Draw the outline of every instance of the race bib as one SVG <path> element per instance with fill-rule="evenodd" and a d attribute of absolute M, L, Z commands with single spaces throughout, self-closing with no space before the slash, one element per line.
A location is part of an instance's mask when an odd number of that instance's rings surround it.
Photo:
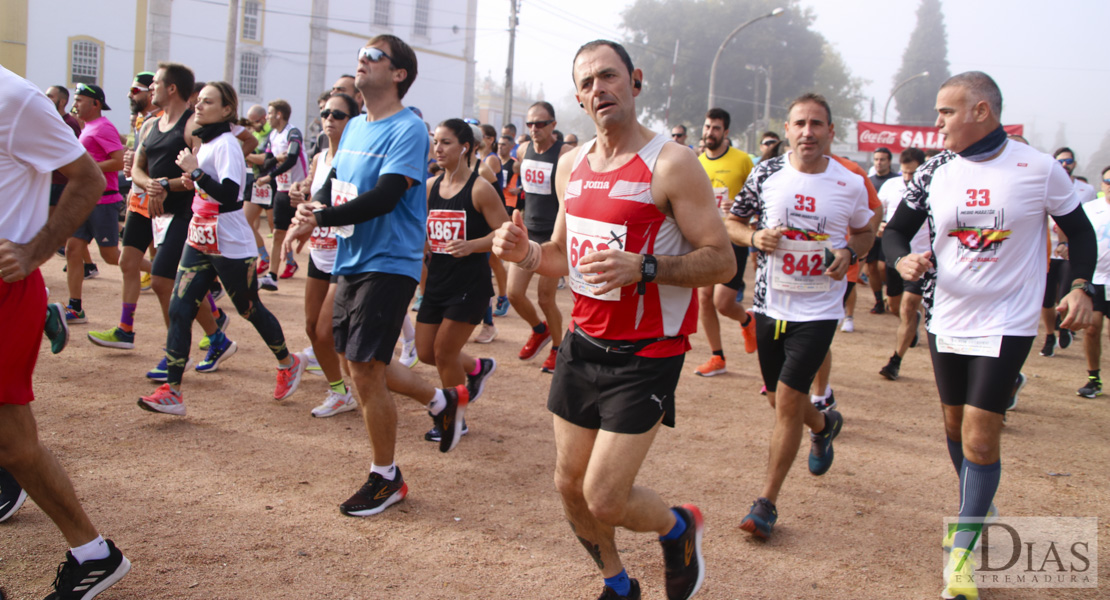
<path fill-rule="evenodd" d="M 136 186 L 133 186 L 128 196 L 128 209 L 133 212 L 149 217 L 149 208 L 147 199 L 147 195 L 145 191 L 136 191 Z"/>
<path fill-rule="evenodd" d="M 775 251 L 772 255 L 769 266 L 771 275 L 771 285 L 773 289 L 790 292 L 823 292 L 831 289 L 831 281 L 825 272 L 825 256 L 826 242 L 795 240 L 781 238 Z"/>
<path fill-rule="evenodd" d="M 277 189 L 280 192 L 288 192 L 292 183 L 292 176 L 290 171 L 281 174 L 276 177 Z"/>
<path fill-rule="evenodd" d="M 552 192 L 552 174 L 554 167 L 553 163 L 544 162 L 528 159 L 521 162 L 521 172 L 522 186 L 526 193 L 540 195 L 550 195 Z"/>
<path fill-rule="evenodd" d="M 730 212 L 732 201 L 729 194 L 729 189 L 726 187 L 715 187 L 713 190 L 721 218 L 726 218 Z"/>
<path fill-rule="evenodd" d="M 621 289 L 617 288 L 600 295 L 595 293 L 603 284 L 587 283 L 577 268 L 579 260 L 592 252 L 610 249 L 624 250 L 628 230 L 626 225 L 617 225 L 566 214 L 569 274 L 571 290 L 578 294 L 605 301 L 620 301 Z"/>
<path fill-rule="evenodd" d="M 332 206 L 339 207 L 358 196 L 358 189 L 353 183 L 343 182 L 333 178 L 332 181 Z M 337 236 L 345 239 L 353 235 L 354 229 L 354 225 L 345 225 L 332 228 Z"/>
<path fill-rule="evenodd" d="M 256 183 L 252 186 L 251 203 L 266 207 L 270 207 L 273 201 L 272 194 L 272 188 L 268 185 L 260 185 Z"/>
<path fill-rule="evenodd" d="M 937 335 L 935 339 L 938 352 L 974 356 L 979 356 L 996 358 L 999 356 L 1002 339 L 1002 335 L 971 337 L 960 337 Z"/>
<path fill-rule="evenodd" d="M 205 254 L 214 255 L 220 255 L 217 231 L 218 215 L 206 217 L 194 214 L 189 224 L 187 243 L 195 249 Z"/>
<path fill-rule="evenodd" d="M 173 218 L 173 214 L 163 214 L 151 219 L 153 235 L 153 243 L 156 248 L 162 245 L 165 241 L 169 226 Z"/>
<path fill-rule="evenodd" d="M 464 210 L 437 210 L 429 210 L 427 221 L 427 233 L 430 249 L 433 253 L 450 254 L 447 248 L 448 243 L 454 240 L 466 240 L 466 214 Z"/>
<path fill-rule="evenodd" d="M 337 239 L 334 228 L 328 227 L 314 227 L 310 242 L 310 248 L 314 250 L 337 250 Z"/>

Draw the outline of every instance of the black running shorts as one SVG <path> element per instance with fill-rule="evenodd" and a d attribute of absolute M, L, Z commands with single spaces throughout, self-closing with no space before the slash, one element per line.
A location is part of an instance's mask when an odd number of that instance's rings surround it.
<path fill-rule="evenodd" d="M 1093 284 L 1096 291 L 1095 296 L 1092 300 L 1093 310 L 1102 313 L 1105 317 L 1110 309 L 1110 303 L 1107 302 L 1106 298 L 1105 285 Z"/>
<path fill-rule="evenodd" d="M 553 230 L 536 230 L 528 229 L 528 236 L 530 241 L 534 241 L 542 245 L 544 243 L 550 240 L 553 234 Z"/>
<path fill-rule="evenodd" d="M 418 282 L 410 277 L 394 274 L 372 272 L 339 277 L 335 297 L 334 312 L 332 324 L 336 350 L 350 361 L 366 363 L 376 360 L 388 365 L 392 359 L 396 342 L 400 334 L 404 319 Z"/>
<path fill-rule="evenodd" d="M 284 231 L 288 230 L 295 212 L 291 205 L 291 202 L 288 191 L 284 192 L 276 192 L 274 195 L 273 212 L 274 218 L 274 226 L 275 230 Z"/>
<path fill-rule="evenodd" d="M 572 424 L 588 429 L 627 434 L 640 434 L 648 432 L 662 419 L 663 426 L 675 426 L 675 392 L 684 361 L 685 354 L 664 358 L 648 358 L 635 355 L 607 352 L 575 333 L 568 333 L 559 349 L 547 405 L 549 411 Z"/>
<path fill-rule="evenodd" d="M 885 262 L 885 257 L 882 246 L 882 237 L 876 237 L 873 244 L 868 253 L 865 260 L 866 263 Z"/>
<path fill-rule="evenodd" d="M 779 381 L 795 390 L 808 394 L 813 381 L 827 354 L 836 331 L 837 320 L 825 320 L 802 322 L 779 321 L 759 313 L 755 313 L 759 362 L 764 384 L 769 392 L 776 392 Z"/>
<path fill-rule="evenodd" d="M 191 210 L 183 209 L 182 211 L 174 215 L 169 224 L 166 235 L 162 243 L 157 247 L 158 251 L 152 261 L 152 275 L 169 279 L 175 279 L 179 264 L 186 244 L 188 229 L 192 216 Z"/>
<path fill-rule="evenodd" d="M 417 322 L 428 324 L 439 324 L 445 319 L 475 325 L 480 323 L 490 305 L 490 298 L 483 294 L 470 292 L 459 298 L 453 298 L 449 304 L 437 304 L 429 300 L 426 294 L 422 302 L 416 318 Z"/>
<path fill-rule="evenodd" d="M 94 241 L 101 247 L 114 247 L 119 245 L 119 212 L 123 201 L 96 205 L 90 215 L 76 230 L 71 237 L 77 238 L 88 243 Z"/>
<path fill-rule="evenodd" d="M 314 263 L 310 252 L 309 257 L 308 274 L 307 272 L 308 278 L 325 281 L 330 281 L 332 277 L 331 273 L 322 270 Z"/>
<path fill-rule="evenodd" d="M 737 291 L 744 287 L 744 277 L 748 255 L 748 248 L 732 244 L 732 247 L 737 265 L 736 273 L 731 280 L 723 284 L 729 288 Z"/>
<path fill-rule="evenodd" d="M 122 238 L 122 243 L 124 247 L 129 247 L 137 249 L 144 253 L 153 240 L 153 230 L 150 217 L 145 216 L 135 211 L 128 211 Z"/>
<path fill-rule="evenodd" d="M 1003 336 L 998 357 L 970 356 L 938 352 L 936 346 L 936 336 L 929 332 L 928 337 L 935 378 L 942 403 L 951 406 L 968 405 L 1003 415 L 1012 398 L 1014 384 L 1031 349 L 1035 337 Z"/>
<path fill-rule="evenodd" d="M 892 297 L 896 297 L 906 292 L 920 296 L 924 295 L 924 289 L 925 277 L 921 277 L 916 281 L 906 281 L 898 271 L 888 264 L 886 271 L 886 280 L 887 296 Z"/>

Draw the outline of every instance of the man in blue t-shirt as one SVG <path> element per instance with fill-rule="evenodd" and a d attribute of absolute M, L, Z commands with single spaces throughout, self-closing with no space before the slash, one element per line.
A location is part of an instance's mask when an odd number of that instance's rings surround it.
<path fill-rule="evenodd" d="M 407 44 L 393 35 L 379 35 L 359 51 L 355 84 L 365 100 L 366 117 L 351 119 L 342 136 L 333 163 L 332 175 L 311 202 L 301 204 L 288 236 L 303 244 L 315 227 L 336 229 L 338 248 L 333 274 L 337 276 L 333 324 L 336 349 L 347 361 L 357 389 L 373 451 L 373 462 L 368 481 L 339 508 L 348 516 L 370 516 L 405 498 L 408 488 L 394 462 L 397 414 L 389 389 L 405 393 L 427 406 L 441 432 L 440 451 L 447 452 L 457 443 L 469 397 L 466 384 L 440 391 L 392 360 L 394 348 L 421 273 L 427 213 L 425 175 L 430 140 L 424 122 L 400 102 L 417 76 L 417 56 Z"/>

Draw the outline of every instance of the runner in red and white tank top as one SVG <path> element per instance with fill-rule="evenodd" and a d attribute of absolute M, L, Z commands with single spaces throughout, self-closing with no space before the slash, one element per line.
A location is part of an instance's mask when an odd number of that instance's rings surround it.
<path fill-rule="evenodd" d="M 660 426 L 675 427 L 675 391 L 698 312 L 694 289 L 727 281 L 735 274 L 736 264 L 717 210 L 709 181 L 690 148 L 671 143 L 637 122 L 635 100 L 642 89 L 643 72 L 634 68 L 625 48 L 613 42 L 600 40 L 583 45 L 574 58 L 576 97 L 597 127 L 597 139 L 561 158 L 554 179 L 559 208 L 549 242 L 531 240 L 519 211 L 495 232 L 494 252 L 522 271 L 552 277 L 567 275 L 574 295 L 571 330 L 559 348 L 547 406 L 553 414 L 556 445 L 556 485 L 562 497 L 565 517 L 606 580 L 602 597 L 640 597 L 639 583 L 624 570 L 614 537 L 615 526 L 636 524 L 636 531 L 656 531 L 664 554 L 666 595 L 670 600 L 686 600 L 697 594 L 705 575 L 701 550 L 704 522 L 700 509 L 691 504 L 671 508 L 657 495 L 639 488 L 632 500 L 634 480 Z M 606 515 L 622 515 L 617 520 L 600 521 Z"/>
<path fill-rule="evenodd" d="M 589 253 L 611 248 L 640 254 L 674 256 L 688 253 L 693 248 L 683 235 L 673 217 L 668 217 L 658 209 L 653 201 L 651 187 L 654 166 L 660 151 L 669 138 L 659 134 L 637 153 L 634 159 L 618 169 L 603 173 L 594 172 L 586 159 L 596 140 L 587 143 L 578 154 L 567 186 L 565 200 L 569 279 L 575 300 L 571 322 L 590 336 L 608 340 L 639 341 L 657 338 L 661 340 L 636 353 L 641 356 L 658 358 L 679 355 L 690 349 L 688 335 L 696 330 L 697 312 L 694 289 L 654 284 L 646 286 L 642 295 L 634 285 L 612 290 L 600 296 L 594 293 L 601 285 L 587 283 L 577 268 L 579 259 Z"/>

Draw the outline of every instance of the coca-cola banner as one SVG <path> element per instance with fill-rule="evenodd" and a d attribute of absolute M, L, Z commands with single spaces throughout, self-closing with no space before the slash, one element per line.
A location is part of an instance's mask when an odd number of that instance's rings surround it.
<path fill-rule="evenodd" d="M 936 127 L 905 126 L 859 121 L 857 125 L 858 129 L 858 149 L 862 152 L 871 152 L 880 147 L 887 147 L 895 156 L 907 148 L 915 147 L 924 150 L 934 149 L 943 150 L 944 137 Z M 1007 125 L 1003 127 L 1008 134 L 1023 135 L 1023 125 Z"/>

